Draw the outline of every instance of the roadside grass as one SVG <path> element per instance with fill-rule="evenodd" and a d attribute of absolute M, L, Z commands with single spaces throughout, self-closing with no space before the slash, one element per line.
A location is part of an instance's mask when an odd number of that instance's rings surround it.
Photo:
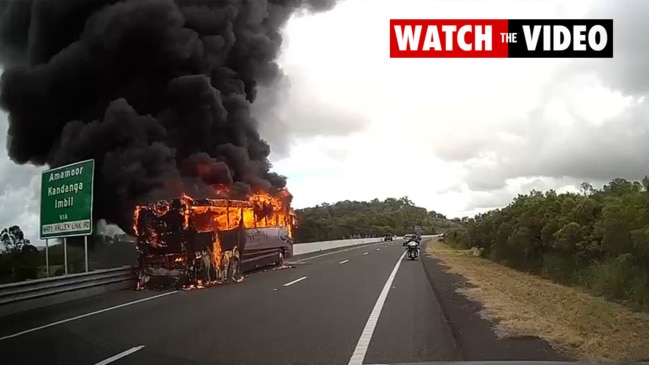
<path fill-rule="evenodd" d="M 462 275 L 476 288 L 465 288 L 457 290 L 464 296 L 483 305 L 484 309 L 480 315 L 494 323 L 494 330 L 498 337 L 538 336 L 552 344 L 555 348 L 583 361 L 649 361 L 649 313 L 636 313 L 623 306 L 586 293 L 576 288 L 567 287 L 536 276 L 517 271 L 477 256 L 473 250 L 456 250 L 437 240 L 427 245 L 426 254 L 438 259 L 447 266 L 450 273 Z"/>

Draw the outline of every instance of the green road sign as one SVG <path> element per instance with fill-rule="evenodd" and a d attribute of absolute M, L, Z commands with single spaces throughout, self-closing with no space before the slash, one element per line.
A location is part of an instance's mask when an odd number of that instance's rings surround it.
<path fill-rule="evenodd" d="M 94 166 L 94 160 L 87 160 L 59 167 L 43 172 L 42 176 L 40 214 L 40 239 L 50 238 L 91 235 L 93 230 L 92 217 Z"/>

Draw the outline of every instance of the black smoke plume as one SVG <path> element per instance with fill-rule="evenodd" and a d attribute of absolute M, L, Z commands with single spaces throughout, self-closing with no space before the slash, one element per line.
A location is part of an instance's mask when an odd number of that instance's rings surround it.
<path fill-rule="evenodd" d="M 282 42 L 280 29 L 295 11 L 323 11 L 333 7 L 333 0 L 0 0 L 0 57 L 4 70 L 1 81 L 0 104 L 9 114 L 8 154 L 17 163 L 56 166 L 91 158 L 96 159 L 94 219 L 104 218 L 131 233 L 133 206 L 157 199 L 177 197 L 182 191 L 205 198 L 212 190 L 207 185 L 223 184 L 237 187 L 239 194 L 254 188 L 271 191 L 285 187 L 286 178 L 270 171 L 269 146 L 258 134 L 258 121 L 250 116 L 250 107 L 255 99 L 257 85 L 270 85 L 282 76 L 276 61 Z"/>

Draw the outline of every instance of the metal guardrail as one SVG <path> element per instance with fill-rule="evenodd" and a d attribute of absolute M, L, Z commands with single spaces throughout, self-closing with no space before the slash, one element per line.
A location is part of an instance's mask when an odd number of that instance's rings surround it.
<path fill-rule="evenodd" d="M 73 274 L 56 277 L 0 285 L 0 317 L 28 310 L 86 297 L 105 292 L 134 286 L 135 276 L 133 268 L 129 266 L 116 268 L 97 270 L 86 273 Z"/>
<path fill-rule="evenodd" d="M 124 266 L 116 268 L 97 270 L 86 273 L 73 274 L 50 278 L 40 279 L 0 285 L 0 317 L 21 312 L 28 310 L 82 298 L 110 291 L 134 287 L 135 274 L 132 266 Z M 382 238 L 370 238 L 366 239 L 354 239 L 306 243 L 294 245 L 295 255 L 299 255 L 312 252 L 350 246 L 380 242 Z"/>
<path fill-rule="evenodd" d="M 338 240 L 315 242 L 300 243 L 293 246 L 293 252 L 294 256 L 296 256 L 314 252 L 356 245 L 374 243 L 382 241 L 382 237 L 378 238 L 351 239 L 343 240 Z"/>
<path fill-rule="evenodd" d="M 373 238 L 350 239 L 344 240 L 338 240 L 296 244 L 293 248 L 294 255 L 301 255 L 309 253 L 351 246 L 383 242 L 383 237 L 375 237 Z M 425 239 L 439 237 L 442 235 L 424 235 L 421 237 Z M 404 237 L 395 237 L 398 239 L 402 239 Z"/>

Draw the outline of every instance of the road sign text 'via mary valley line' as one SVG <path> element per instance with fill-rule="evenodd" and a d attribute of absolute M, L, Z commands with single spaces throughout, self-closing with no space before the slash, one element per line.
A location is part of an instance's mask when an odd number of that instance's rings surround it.
<path fill-rule="evenodd" d="M 40 239 L 61 237 L 82 236 L 93 234 L 92 216 L 94 171 L 94 160 L 87 160 L 48 170 L 42 173 L 40 212 Z"/>
<path fill-rule="evenodd" d="M 390 58 L 613 58 L 613 19 L 511 19 L 507 20 L 483 19 L 390 19 Z"/>

